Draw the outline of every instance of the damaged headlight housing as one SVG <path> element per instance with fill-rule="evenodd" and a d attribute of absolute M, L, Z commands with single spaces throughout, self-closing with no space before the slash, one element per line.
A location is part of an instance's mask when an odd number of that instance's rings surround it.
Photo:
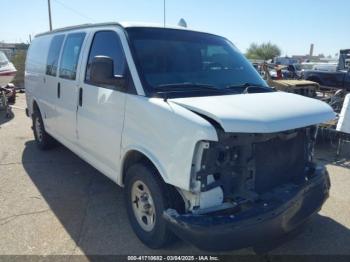
<path fill-rule="evenodd" d="M 249 158 L 247 154 L 251 153 L 244 149 L 245 138 L 250 136 L 249 134 L 241 135 L 229 133 L 220 133 L 219 142 L 207 141 L 198 142 L 194 157 L 191 184 L 191 188 L 195 191 L 205 192 L 219 186 L 225 191 L 232 191 L 233 189 L 229 185 L 239 184 L 238 178 L 242 172 L 242 167 L 240 164 L 243 160 Z M 245 166 L 250 166 L 249 159 L 245 164 Z"/>

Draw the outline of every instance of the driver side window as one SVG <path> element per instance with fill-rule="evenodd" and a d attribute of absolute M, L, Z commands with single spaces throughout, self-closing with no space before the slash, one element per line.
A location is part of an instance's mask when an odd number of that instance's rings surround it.
<path fill-rule="evenodd" d="M 114 31 L 101 31 L 95 33 L 93 41 L 91 47 L 87 64 L 85 78 L 85 82 L 91 84 L 90 74 L 91 64 L 95 56 L 106 56 L 110 57 L 113 61 L 114 69 L 114 75 L 123 75 L 126 70 L 126 61 L 125 57 L 119 37 Z"/>

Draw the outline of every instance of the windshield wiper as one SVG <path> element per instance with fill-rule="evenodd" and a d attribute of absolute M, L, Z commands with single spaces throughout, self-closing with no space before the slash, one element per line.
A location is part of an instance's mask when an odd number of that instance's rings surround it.
<path fill-rule="evenodd" d="M 271 88 L 260 84 L 248 83 L 243 83 L 245 84 L 235 85 L 229 85 L 225 87 L 228 89 L 235 89 L 239 88 L 243 89 L 242 92 L 243 93 L 258 93 L 273 92 L 273 88 L 272 90 Z"/>
<path fill-rule="evenodd" d="M 167 101 L 169 95 L 176 93 L 193 92 L 201 92 L 211 90 L 209 91 L 218 92 L 222 93 L 228 90 L 221 89 L 209 84 L 195 83 L 188 82 L 184 82 L 182 83 L 176 83 L 157 85 L 159 86 L 154 87 L 155 93 L 159 94 L 160 95 L 164 98 L 164 101 Z"/>
<path fill-rule="evenodd" d="M 227 85 L 226 87 L 227 89 L 240 88 L 254 87 L 260 87 L 265 88 L 267 87 L 260 84 L 248 83 L 249 82 L 241 84 L 235 85 Z"/>
<path fill-rule="evenodd" d="M 158 91 L 162 91 L 169 90 L 169 89 L 174 90 L 178 89 L 187 88 L 191 89 L 194 88 L 196 89 L 201 88 L 217 90 L 221 90 L 213 85 L 198 83 L 186 82 L 182 82 L 184 83 L 179 83 L 163 84 L 159 85 L 154 88 L 155 89 Z"/>

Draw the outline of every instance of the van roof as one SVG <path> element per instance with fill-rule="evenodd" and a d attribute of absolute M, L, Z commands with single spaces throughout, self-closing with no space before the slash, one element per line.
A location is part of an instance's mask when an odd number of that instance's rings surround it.
<path fill-rule="evenodd" d="M 105 23 L 90 23 L 72 26 L 55 29 L 51 31 L 49 31 L 42 33 L 36 35 L 35 37 L 46 35 L 53 34 L 60 32 L 70 31 L 72 30 L 90 28 L 96 27 L 111 26 L 118 26 L 123 28 L 138 27 L 143 27 L 162 28 L 175 29 L 193 31 L 195 30 L 190 30 L 187 28 L 179 26 L 170 26 L 166 25 L 166 26 L 160 24 L 152 23 L 131 22 L 107 22 Z"/>

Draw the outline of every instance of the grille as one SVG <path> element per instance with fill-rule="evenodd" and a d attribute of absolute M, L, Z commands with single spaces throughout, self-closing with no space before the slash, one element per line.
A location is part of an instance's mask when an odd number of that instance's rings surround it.
<path fill-rule="evenodd" d="M 265 142 L 257 143 L 254 144 L 254 150 L 256 158 L 255 165 L 256 169 L 255 178 L 255 188 L 256 192 L 261 193 L 268 191 L 277 186 L 286 183 L 303 176 L 306 163 L 305 151 L 307 139 L 306 139 L 305 130 L 299 130 L 296 136 L 288 139 L 285 139 L 277 137 Z"/>

